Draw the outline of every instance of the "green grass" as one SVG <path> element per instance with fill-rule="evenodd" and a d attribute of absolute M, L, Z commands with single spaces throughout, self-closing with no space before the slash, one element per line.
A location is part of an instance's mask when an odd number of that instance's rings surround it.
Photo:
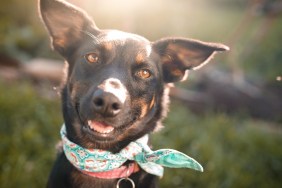
<path fill-rule="evenodd" d="M 45 99 L 39 96 L 29 84 L 16 84 L 11 86 L 0 84 L 0 136 L 1 140 L 0 145 L 0 187 L 43 187 L 47 180 L 49 172 L 55 156 L 55 145 L 59 138 L 58 131 L 62 122 L 60 112 L 59 100 L 51 100 Z"/>
<path fill-rule="evenodd" d="M 257 121 L 248 118 L 232 117 L 222 114 L 209 114 L 202 117 L 197 117 L 192 115 L 183 107 L 178 105 L 173 107 L 167 120 L 165 129 L 154 138 L 155 147 L 160 148 L 167 147 L 177 149 L 185 153 L 194 158 L 202 164 L 204 168 L 203 173 L 185 169 L 166 169 L 164 178 L 161 187 L 172 187 L 183 188 L 192 187 L 227 188 L 238 187 L 242 188 L 257 187 L 264 188 L 273 187 L 281 187 L 282 169 L 282 152 L 281 148 L 282 140 L 282 136 L 281 125 L 271 125 L 271 123 Z"/>
<path fill-rule="evenodd" d="M 190 114 L 188 110 L 181 105 L 176 104 L 172 106 L 168 119 L 165 122 L 165 127 L 160 133 L 156 133 L 153 141 L 155 149 L 160 148 L 170 148 L 177 149 L 185 153 L 194 158 L 202 164 L 205 170 L 203 173 L 198 172 L 187 169 L 165 169 L 165 174 L 161 182 L 161 188 L 171 187 L 184 188 L 191 187 L 215 188 L 246 187 L 267 187 L 276 188 L 281 187 L 282 169 L 282 152 L 281 147 L 282 141 L 281 130 L 281 126 L 254 120 L 244 117 L 232 117 L 222 114 L 215 114 L 211 113 L 204 116 L 197 116 Z M 59 130 L 62 123 L 59 100 L 59 97 L 51 100 L 43 97 L 32 87 L 27 83 L 7 85 L 0 82 L 0 136 L 1 140 L 0 145 L 0 187 L 10 188 L 15 187 L 44 187 L 46 183 L 50 169 L 55 158 L 55 146 L 59 138 Z"/>

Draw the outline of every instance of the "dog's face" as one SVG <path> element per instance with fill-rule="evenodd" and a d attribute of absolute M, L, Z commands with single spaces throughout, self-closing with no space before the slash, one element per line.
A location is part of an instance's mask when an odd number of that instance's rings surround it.
<path fill-rule="evenodd" d="M 111 147 L 117 143 L 122 141 L 136 139 L 136 135 L 141 136 L 154 130 L 156 121 L 152 122 L 153 117 L 158 114 L 159 119 L 163 95 L 163 84 L 161 70 L 157 56 L 152 50 L 150 42 L 142 37 L 117 31 L 102 31 L 94 37 L 85 33 L 85 40 L 79 46 L 75 54 L 69 61 L 73 66 L 69 73 L 69 78 L 67 83 L 67 87 L 69 98 L 71 108 L 75 108 L 75 123 L 70 123 L 77 128 L 75 131 L 80 140 L 88 145 L 95 144 L 95 147 L 104 146 Z"/>
<path fill-rule="evenodd" d="M 112 30 L 99 30 L 85 12 L 63 1 L 40 1 L 40 9 L 43 20 L 51 36 L 53 47 L 66 59 L 68 66 L 68 71 L 65 86 L 63 92 L 63 111 L 69 139 L 84 147 L 91 148 L 93 147 L 115 151 L 132 141 L 156 129 L 158 123 L 165 114 L 166 110 L 167 84 L 182 80 L 189 70 L 198 68 L 207 62 L 215 52 L 229 50 L 226 46 L 220 44 L 208 43 L 180 38 L 165 38 L 153 43 L 138 35 Z"/>

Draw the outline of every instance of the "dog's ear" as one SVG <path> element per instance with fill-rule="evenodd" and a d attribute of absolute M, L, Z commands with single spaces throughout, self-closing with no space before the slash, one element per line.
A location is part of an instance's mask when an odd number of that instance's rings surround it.
<path fill-rule="evenodd" d="M 83 36 L 85 36 L 85 33 L 90 33 L 94 36 L 99 31 L 95 24 L 87 14 L 82 10 L 77 7 L 66 2 L 61 0 L 39 0 L 39 9 L 42 19 L 46 26 L 46 27 L 50 34 L 53 47 L 56 50 L 62 55 L 66 57 L 70 53 L 74 50 L 75 46 L 81 41 Z"/>
<path fill-rule="evenodd" d="M 200 41 L 188 39 L 180 38 L 165 38 L 160 40 L 153 43 L 153 48 L 156 53 L 158 53 L 161 59 L 163 68 L 164 81 L 168 83 L 180 81 L 185 78 L 185 74 L 189 70 L 194 70 L 199 68 L 206 64 L 212 57 L 216 52 L 225 51 L 230 49 L 223 44 L 213 43 L 208 43 Z"/>

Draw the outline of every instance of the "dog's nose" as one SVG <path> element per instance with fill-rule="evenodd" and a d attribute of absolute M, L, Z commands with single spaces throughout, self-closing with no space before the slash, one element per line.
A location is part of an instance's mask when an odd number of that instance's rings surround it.
<path fill-rule="evenodd" d="M 113 117 L 117 115 L 121 110 L 123 106 L 123 105 L 119 99 L 116 96 L 109 92 L 106 92 L 100 89 L 99 89 L 95 91 L 93 97 L 93 108 L 95 112 L 100 114 L 105 117 Z"/>

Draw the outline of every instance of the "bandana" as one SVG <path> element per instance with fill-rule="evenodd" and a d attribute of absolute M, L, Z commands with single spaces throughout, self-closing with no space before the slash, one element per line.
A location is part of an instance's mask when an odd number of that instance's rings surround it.
<path fill-rule="evenodd" d="M 80 146 L 72 142 L 67 138 L 65 125 L 63 125 L 60 132 L 63 143 L 64 152 L 67 158 L 71 164 L 75 166 L 79 170 L 91 173 L 92 172 L 104 172 L 119 168 L 128 160 L 135 161 L 142 169 L 148 173 L 161 177 L 163 176 L 163 167 L 178 168 L 188 168 L 203 172 L 203 168 L 197 161 L 183 153 L 172 149 L 163 149 L 152 151 L 148 145 L 148 135 L 146 135 L 137 140 L 132 142 L 124 148 L 118 153 L 112 153 L 108 151 L 97 149 L 87 149 Z"/>

